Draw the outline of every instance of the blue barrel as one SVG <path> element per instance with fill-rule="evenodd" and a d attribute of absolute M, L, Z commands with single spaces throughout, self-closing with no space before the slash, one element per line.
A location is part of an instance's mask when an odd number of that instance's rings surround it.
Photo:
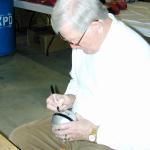
<path fill-rule="evenodd" d="M 14 33 L 13 18 L 13 0 L 0 0 L 0 56 L 4 56 L 9 55 L 13 53 L 15 49 L 15 37 Z"/>

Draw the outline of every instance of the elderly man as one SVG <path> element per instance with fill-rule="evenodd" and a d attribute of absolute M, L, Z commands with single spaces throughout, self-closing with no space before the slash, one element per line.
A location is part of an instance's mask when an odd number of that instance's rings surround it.
<path fill-rule="evenodd" d="M 150 111 L 149 107 L 150 95 L 150 47 L 139 35 L 124 24 L 116 19 L 113 15 L 108 13 L 104 6 L 97 0 L 57 0 L 52 15 L 52 26 L 55 32 L 60 35 L 63 39 L 69 43 L 72 49 L 72 60 L 71 79 L 64 94 L 60 94 L 50 95 L 47 99 L 47 108 L 55 112 L 59 109 L 60 112 L 70 108 L 76 113 L 77 121 L 74 121 L 51 127 L 49 119 L 44 119 L 24 125 L 14 130 L 10 136 L 10 139 L 23 150 L 58 150 L 62 147 L 67 150 L 109 150 L 113 149 L 120 150 L 146 150 L 150 149 Z"/>

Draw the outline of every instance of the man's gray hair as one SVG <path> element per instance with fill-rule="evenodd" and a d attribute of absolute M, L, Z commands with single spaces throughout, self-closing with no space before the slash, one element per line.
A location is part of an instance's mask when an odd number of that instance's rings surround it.
<path fill-rule="evenodd" d="M 57 0 L 57 1 L 53 9 L 51 20 L 52 26 L 55 32 L 58 33 L 60 29 L 63 25 L 68 24 L 72 26 L 75 29 L 81 32 L 84 32 L 91 22 L 99 19 L 103 20 L 107 18 L 108 16 L 108 12 L 107 10 L 100 1 L 101 0 Z"/>

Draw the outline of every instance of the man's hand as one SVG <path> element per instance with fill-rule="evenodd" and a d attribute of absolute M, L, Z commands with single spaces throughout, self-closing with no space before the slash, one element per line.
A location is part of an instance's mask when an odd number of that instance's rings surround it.
<path fill-rule="evenodd" d="M 53 129 L 52 129 L 56 136 L 57 137 L 59 137 L 61 139 L 70 141 L 79 140 L 88 140 L 89 135 L 92 131 L 94 129 L 98 127 L 91 122 L 85 119 L 78 114 L 77 115 L 77 121 L 71 121 L 71 122 L 59 125 L 53 127 Z"/>
<path fill-rule="evenodd" d="M 57 111 L 57 107 L 59 107 L 59 110 L 62 111 L 66 110 L 67 109 L 71 108 L 75 100 L 75 96 L 70 94 L 71 95 L 67 94 L 69 95 L 56 94 L 52 94 L 47 98 L 46 103 L 47 101 L 47 108 L 55 112 Z"/>

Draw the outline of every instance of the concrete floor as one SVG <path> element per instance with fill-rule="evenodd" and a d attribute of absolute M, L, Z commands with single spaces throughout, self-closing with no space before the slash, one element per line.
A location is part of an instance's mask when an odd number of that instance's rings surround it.
<path fill-rule="evenodd" d="M 53 84 L 58 86 L 60 93 L 64 93 L 66 87 L 69 80 L 69 72 L 71 68 L 71 50 L 69 49 L 59 51 L 51 53 L 49 56 L 45 56 L 41 50 L 35 49 L 26 45 L 26 35 L 17 35 L 17 50 L 15 54 L 11 56 L 4 57 L 0 57 L 0 132 L 8 136 L 13 129 L 22 124 L 50 115 L 50 111 L 47 110 L 45 101 L 50 93 L 50 85 Z"/>

